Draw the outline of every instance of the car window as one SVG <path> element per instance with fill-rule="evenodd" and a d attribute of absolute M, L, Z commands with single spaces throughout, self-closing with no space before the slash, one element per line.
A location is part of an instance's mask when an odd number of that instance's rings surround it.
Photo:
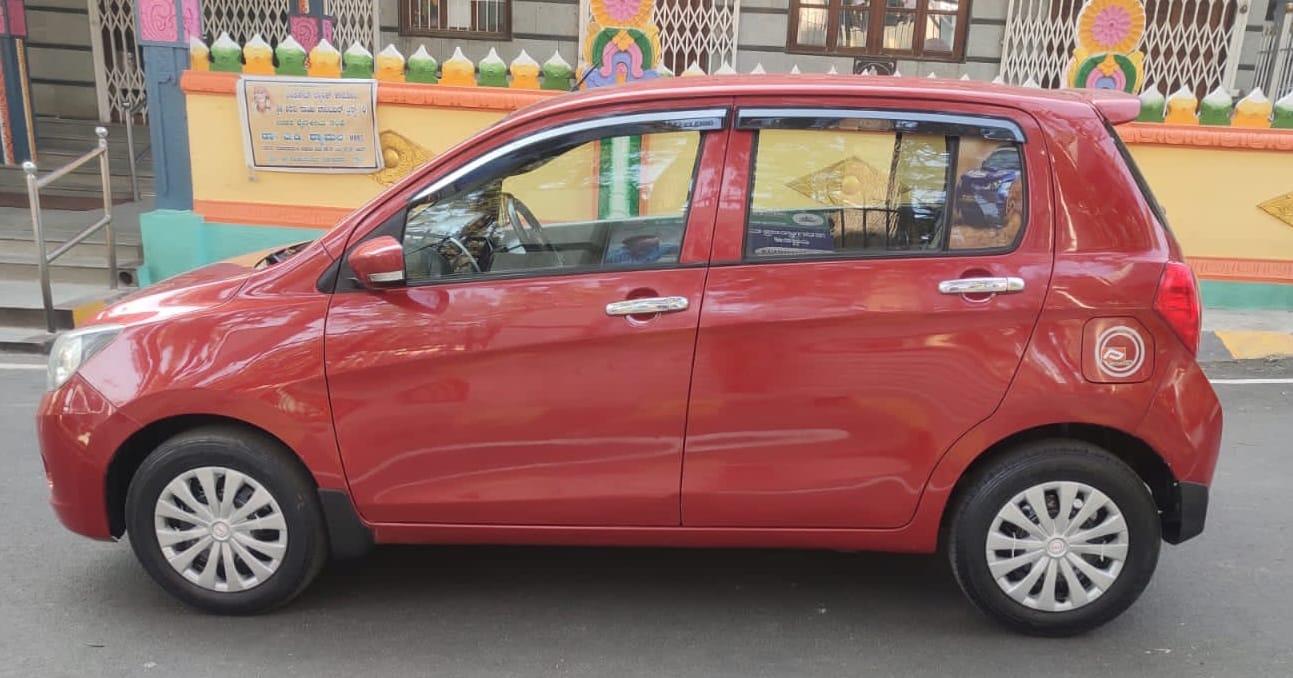
<path fill-rule="evenodd" d="M 672 131 L 624 136 L 607 136 L 569 147 L 559 147 L 523 164 L 510 166 L 463 189 L 410 208 L 403 235 L 407 281 L 413 283 L 442 279 L 508 274 L 668 265 L 678 262 L 702 133 L 693 131 Z"/>
<path fill-rule="evenodd" d="M 866 120 L 852 120 L 829 128 L 759 129 L 757 135 L 745 244 L 746 256 L 752 259 L 850 254 L 862 256 L 898 256 L 954 250 L 1010 248 L 1023 225 L 1024 183 L 1020 148 L 1017 142 L 923 131 L 907 131 Z"/>

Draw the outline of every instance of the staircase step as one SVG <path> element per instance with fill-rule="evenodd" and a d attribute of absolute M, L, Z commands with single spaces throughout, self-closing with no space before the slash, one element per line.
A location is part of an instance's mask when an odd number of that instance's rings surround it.
<path fill-rule="evenodd" d="M 67 164 L 82 155 L 89 148 L 73 149 L 53 149 L 41 146 L 37 164 L 42 174 Z M 115 147 L 110 147 L 109 156 L 110 172 L 112 176 L 129 176 L 129 166 L 124 147 L 118 152 Z M 137 161 L 136 170 L 141 179 L 154 176 L 153 168 L 149 155 Z M 89 162 L 76 169 L 72 173 L 99 175 L 99 168 L 97 159 Z"/>
<path fill-rule="evenodd" d="M 71 283 L 90 285 L 104 285 L 109 279 L 106 258 L 79 256 L 73 253 L 67 253 L 50 265 L 49 271 L 52 284 Z M 39 268 L 34 257 L 10 254 L 0 254 L 0 280 L 36 280 L 39 276 Z M 125 260 L 119 259 L 117 270 L 119 283 L 135 284 L 135 270 L 143 263 L 137 259 Z"/>
<path fill-rule="evenodd" d="M 0 326 L 0 350 L 17 353 L 48 354 L 52 344 L 57 335 L 46 332 L 43 328 Z"/>
<path fill-rule="evenodd" d="M 0 326 L 32 328 L 39 331 L 45 327 L 44 309 L 38 280 L 8 280 L 0 279 Z M 76 308 L 130 291 L 135 288 L 123 288 L 114 292 L 106 284 L 53 283 L 51 287 L 53 297 L 56 326 L 61 329 L 73 328 L 73 312 Z"/>
<path fill-rule="evenodd" d="M 103 262 L 105 266 L 108 248 L 102 233 L 96 233 L 75 246 L 58 260 L 60 262 L 67 261 L 69 257 Z M 7 234 L 0 233 L 0 257 L 16 256 L 34 260 L 36 249 L 34 242 L 31 238 L 19 238 L 11 237 Z M 137 237 L 129 238 L 130 242 L 122 242 L 127 234 L 118 234 L 116 248 L 118 262 L 142 258 L 142 250 Z M 47 251 L 52 251 L 66 241 L 62 238 L 47 240 Z"/>
<path fill-rule="evenodd" d="M 61 178 L 53 184 L 41 190 L 41 195 L 90 196 L 100 195 L 102 190 L 102 182 L 96 166 L 92 168 L 87 165 Z M 19 167 L 0 167 L 0 192 L 26 193 L 26 174 Z M 131 188 L 128 174 L 118 174 L 114 173 L 111 178 L 111 188 L 116 199 L 130 198 Z M 140 175 L 139 180 L 141 195 L 155 195 L 153 176 Z"/>

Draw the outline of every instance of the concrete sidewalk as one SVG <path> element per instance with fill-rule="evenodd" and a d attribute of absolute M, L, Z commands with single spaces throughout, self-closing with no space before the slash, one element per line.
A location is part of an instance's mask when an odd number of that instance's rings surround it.
<path fill-rule="evenodd" d="M 1205 308 L 1203 316 L 1203 333 L 1199 355 L 1200 362 L 1212 362 L 1293 357 L 1293 311 L 1265 310 L 1242 311 Z"/>

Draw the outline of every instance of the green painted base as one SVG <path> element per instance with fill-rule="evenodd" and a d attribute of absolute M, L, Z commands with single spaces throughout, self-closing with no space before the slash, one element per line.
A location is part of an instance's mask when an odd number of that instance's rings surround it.
<path fill-rule="evenodd" d="M 1271 284 L 1202 280 L 1200 284 L 1203 303 L 1206 308 L 1250 310 L 1262 309 L 1273 310 L 1293 310 L 1293 284 Z"/>
<path fill-rule="evenodd" d="M 238 255 L 316 238 L 325 231 L 319 229 L 242 225 L 206 222 L 201 215 L 189 210 L 157 210 L 139 215 L 144 265 L 138 269 L 138 279 L 141 286 L 150 284 L 183 272 Z"/>

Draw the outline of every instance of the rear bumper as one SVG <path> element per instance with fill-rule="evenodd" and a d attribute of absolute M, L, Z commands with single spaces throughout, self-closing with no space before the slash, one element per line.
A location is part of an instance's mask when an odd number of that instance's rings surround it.
<path fill-rule="evenodd" d="M 1169 510 L 1165 511 L 1162 517 L 1163 539 L 1170 544 L 1179 544 L 1202 533 L 1206 519 L 1209 499 L 1209 487 L 1200 483 L 1182 482 L 1177 484 L 1173 505 Z"/>

